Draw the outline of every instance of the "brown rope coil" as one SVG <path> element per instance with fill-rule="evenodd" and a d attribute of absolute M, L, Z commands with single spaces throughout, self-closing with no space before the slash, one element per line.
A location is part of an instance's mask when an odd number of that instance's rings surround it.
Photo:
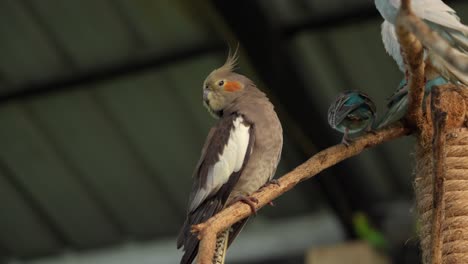
<path fill-rule="evenodd" d="M 468 129 L 462 128 L 451 131 L 447 134 L 446 155 L 446 170 L 444 204 L 444 219 L 441 236 L 442 240 L 442 258 L 444 264 L 455 264 L 468 263 Z M 432 156 L 431 149 L 426 149 L 418 148 L 416 155 L 417 160 L 416 169 L 415 190 L 419 217 L 421 245 L 423 253 L 423 263 L 430 263 L 430 246 L 432 211 Z"/>
<path fill-rule="evenodd" d="M 442 107 L 448 114 L 448 125 L 446 133 L 445 154 L 445 175 L 442 214 L 442 223 L 440 236 L 441 244 L 442 264 L 468 264 L 468 128 L 466 128 L 465 110 L 468 109 L 465 105 L 467 101 L 467 91 L 446 89 L 441 97 Z M 426 131 L 422 133 L 416 150 L 415 183 L 416 204 L 419 215 L 419 231 L 422 253 L 423 264 L 431 264 L 432 211 L 433 205 L 433 147 L 431 143 L 432 135 L 428 125 Z M 425 115 L 427 123 L 431 125 L 430 115 Z M 426 104 L 426 114 L 429 110 L 429 104 Z"/>

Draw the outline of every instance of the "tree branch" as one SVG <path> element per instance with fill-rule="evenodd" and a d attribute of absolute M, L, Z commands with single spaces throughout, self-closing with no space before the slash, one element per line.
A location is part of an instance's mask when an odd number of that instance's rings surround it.
<path fill-rule="evenodd" d="M 374 134 L 370 133 L 363 136 L 357 139 L 348 147 L 341 144 L 333 146 L 319 152 L 299 166 L 279 179 L 279 185 L 273 184 L 266 186 L 251 196 L 259 201 L 255 208 L 259 209 L 267 204 L 279 196 L 291 189 L 299 183 L 312 177 L 324 170 L 344 160 L 360 153 L 366 149 L 380 144 L 409 134 L 411 130 L 400 123 L 378 131 Z M 198 255 L 198 264 L 211 264 L 215 247 L 216 235 L 220 232 L 228 228 L 235 223 L 249 216 L 252 212 L 249 206 L 241 202 L 237 202 L 215 215 L 204 223 L 192 226 L 192 232 L 197 232 L 200 240 Z"/>
<path fill-rule="evenodd" d="M 396 21 L 396 32 L 401 48 L 403 57 L 408 70 L 409 78 L 408 89 L 408 110 L 406 118 L 411 127 L 415 127 L 420 131 L 422 131 L 424 122 L 423 117 L 422 107 L 424 95 L 424 81 L 425 74 L 424 69 L 425 65 L 423 60 L 424 54 L 424 49 L 419 40 L 409 31 L 412 27 L 414 20 L 419 20 L 412 12 L 408 0 L 403 0 Z"/>

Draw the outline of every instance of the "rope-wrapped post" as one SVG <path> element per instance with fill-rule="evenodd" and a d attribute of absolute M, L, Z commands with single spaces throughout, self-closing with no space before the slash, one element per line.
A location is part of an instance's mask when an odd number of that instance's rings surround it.
<path fill-rule="evenodd" d="M 434 113 L 425 115 L 426 121 L 434 126 L 434 131 L 428 131 L 420 136 L 416 150 L 415 183 L 415 191 L 417 207 L 419 215 L 420 236 L 423 259 L 424 264 L 434 263 L 455 264 L 468 263 L 468 129 L 466 125 L 466 113 L 468 98 L 468 93 L 453 84 L 435 88 L 425 105 L 425 113 Z"/>
<path fill-rule="evenodd" d="M 403 0 L 397 20 L 397 33 L 402 49 L 407 68 L 410 73 L 408 114 L 406 118 L 409 124 L 418 128 L 417 134 L 418 142 L 416 149 L 415 184 L 416 201 L 419 215 L 421 246 L 424 264 L 455 264 L 468 263 L 468 130 L 465 117 L 468 98 L 467 88 L 454 85 L 446 85 L 434 88 L 431 95 L 423 102 L 423 88 L 420 80 L 425 77 L 421 55 L 421 41 L 425 48 L 429 48 L 454 65 L 463 69 L 463 63 L 468 62 L 465 56 L 454 56 L 454 49 L 436 34 L 431 31 L 423 21 L 412 13 L 411 9 L 410 0 Z"/>

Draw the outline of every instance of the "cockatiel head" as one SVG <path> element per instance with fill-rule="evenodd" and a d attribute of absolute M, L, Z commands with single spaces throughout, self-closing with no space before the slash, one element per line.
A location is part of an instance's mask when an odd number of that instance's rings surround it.
<path fill-rule="evenodd" d="M 237 62 L 237 52 L 230 53 L 224 65 L 219 68 L 212 71 L 205 80 L 203 86 L 203 101 L 209 112 L 216 117 L 220 117 L 224 109 L 233 103 L 237 98 L 243 94 L 246 88 L 251 82 L 249 79 L 244 76 L 234 72 Z"/>

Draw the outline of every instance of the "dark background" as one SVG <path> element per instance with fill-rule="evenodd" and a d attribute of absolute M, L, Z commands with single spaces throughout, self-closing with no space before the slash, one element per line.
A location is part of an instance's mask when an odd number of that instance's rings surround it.
<path fill-rule="evenodd" d="M 328 105 L 341 90 L 358 89 L 368 93 L 377 103 L 381 114 L 385 108 L 385 99 L 391 95 L 403 76 L 391 58 L 385 53 L 380 34 L 381 19 L 371 0 L 253 0 L 233 1 L 81 0 L 0 0 L 0 263 L 177 263 L 181 253 L 175 250 L 175 237 L 184 219 L 192 172 L 208 129 L 215 122 L 201 104 L 202 83 L 209 72 L 223 63 L 229 48 L 240 44 L 241 62 L 239 72 L 250 76 L 275 104 L 284 128 L 285 144 L 277 176 L 286 173 L 318 151 L 339 142 L 341 136 L 326 124 Z M 373 227 L 383 235 L 389 244 L 385 253 L 390 255 L 394 263 L 418 263 L 419 255 L 413 208 L 412 163 L 413 139 L 405 138 L 387 143 L 340 164 L 305 182 L 275 201 L 276 207 L 263 208 L 243 232 L 228 254 L 229 263 L 302 263 L 306 250 L 360 238 L 353 221 L 357 213 L 363 213 Z M 461 0 L 449 2 L 466 23 L 468 19 L 468 4 Z"/>

